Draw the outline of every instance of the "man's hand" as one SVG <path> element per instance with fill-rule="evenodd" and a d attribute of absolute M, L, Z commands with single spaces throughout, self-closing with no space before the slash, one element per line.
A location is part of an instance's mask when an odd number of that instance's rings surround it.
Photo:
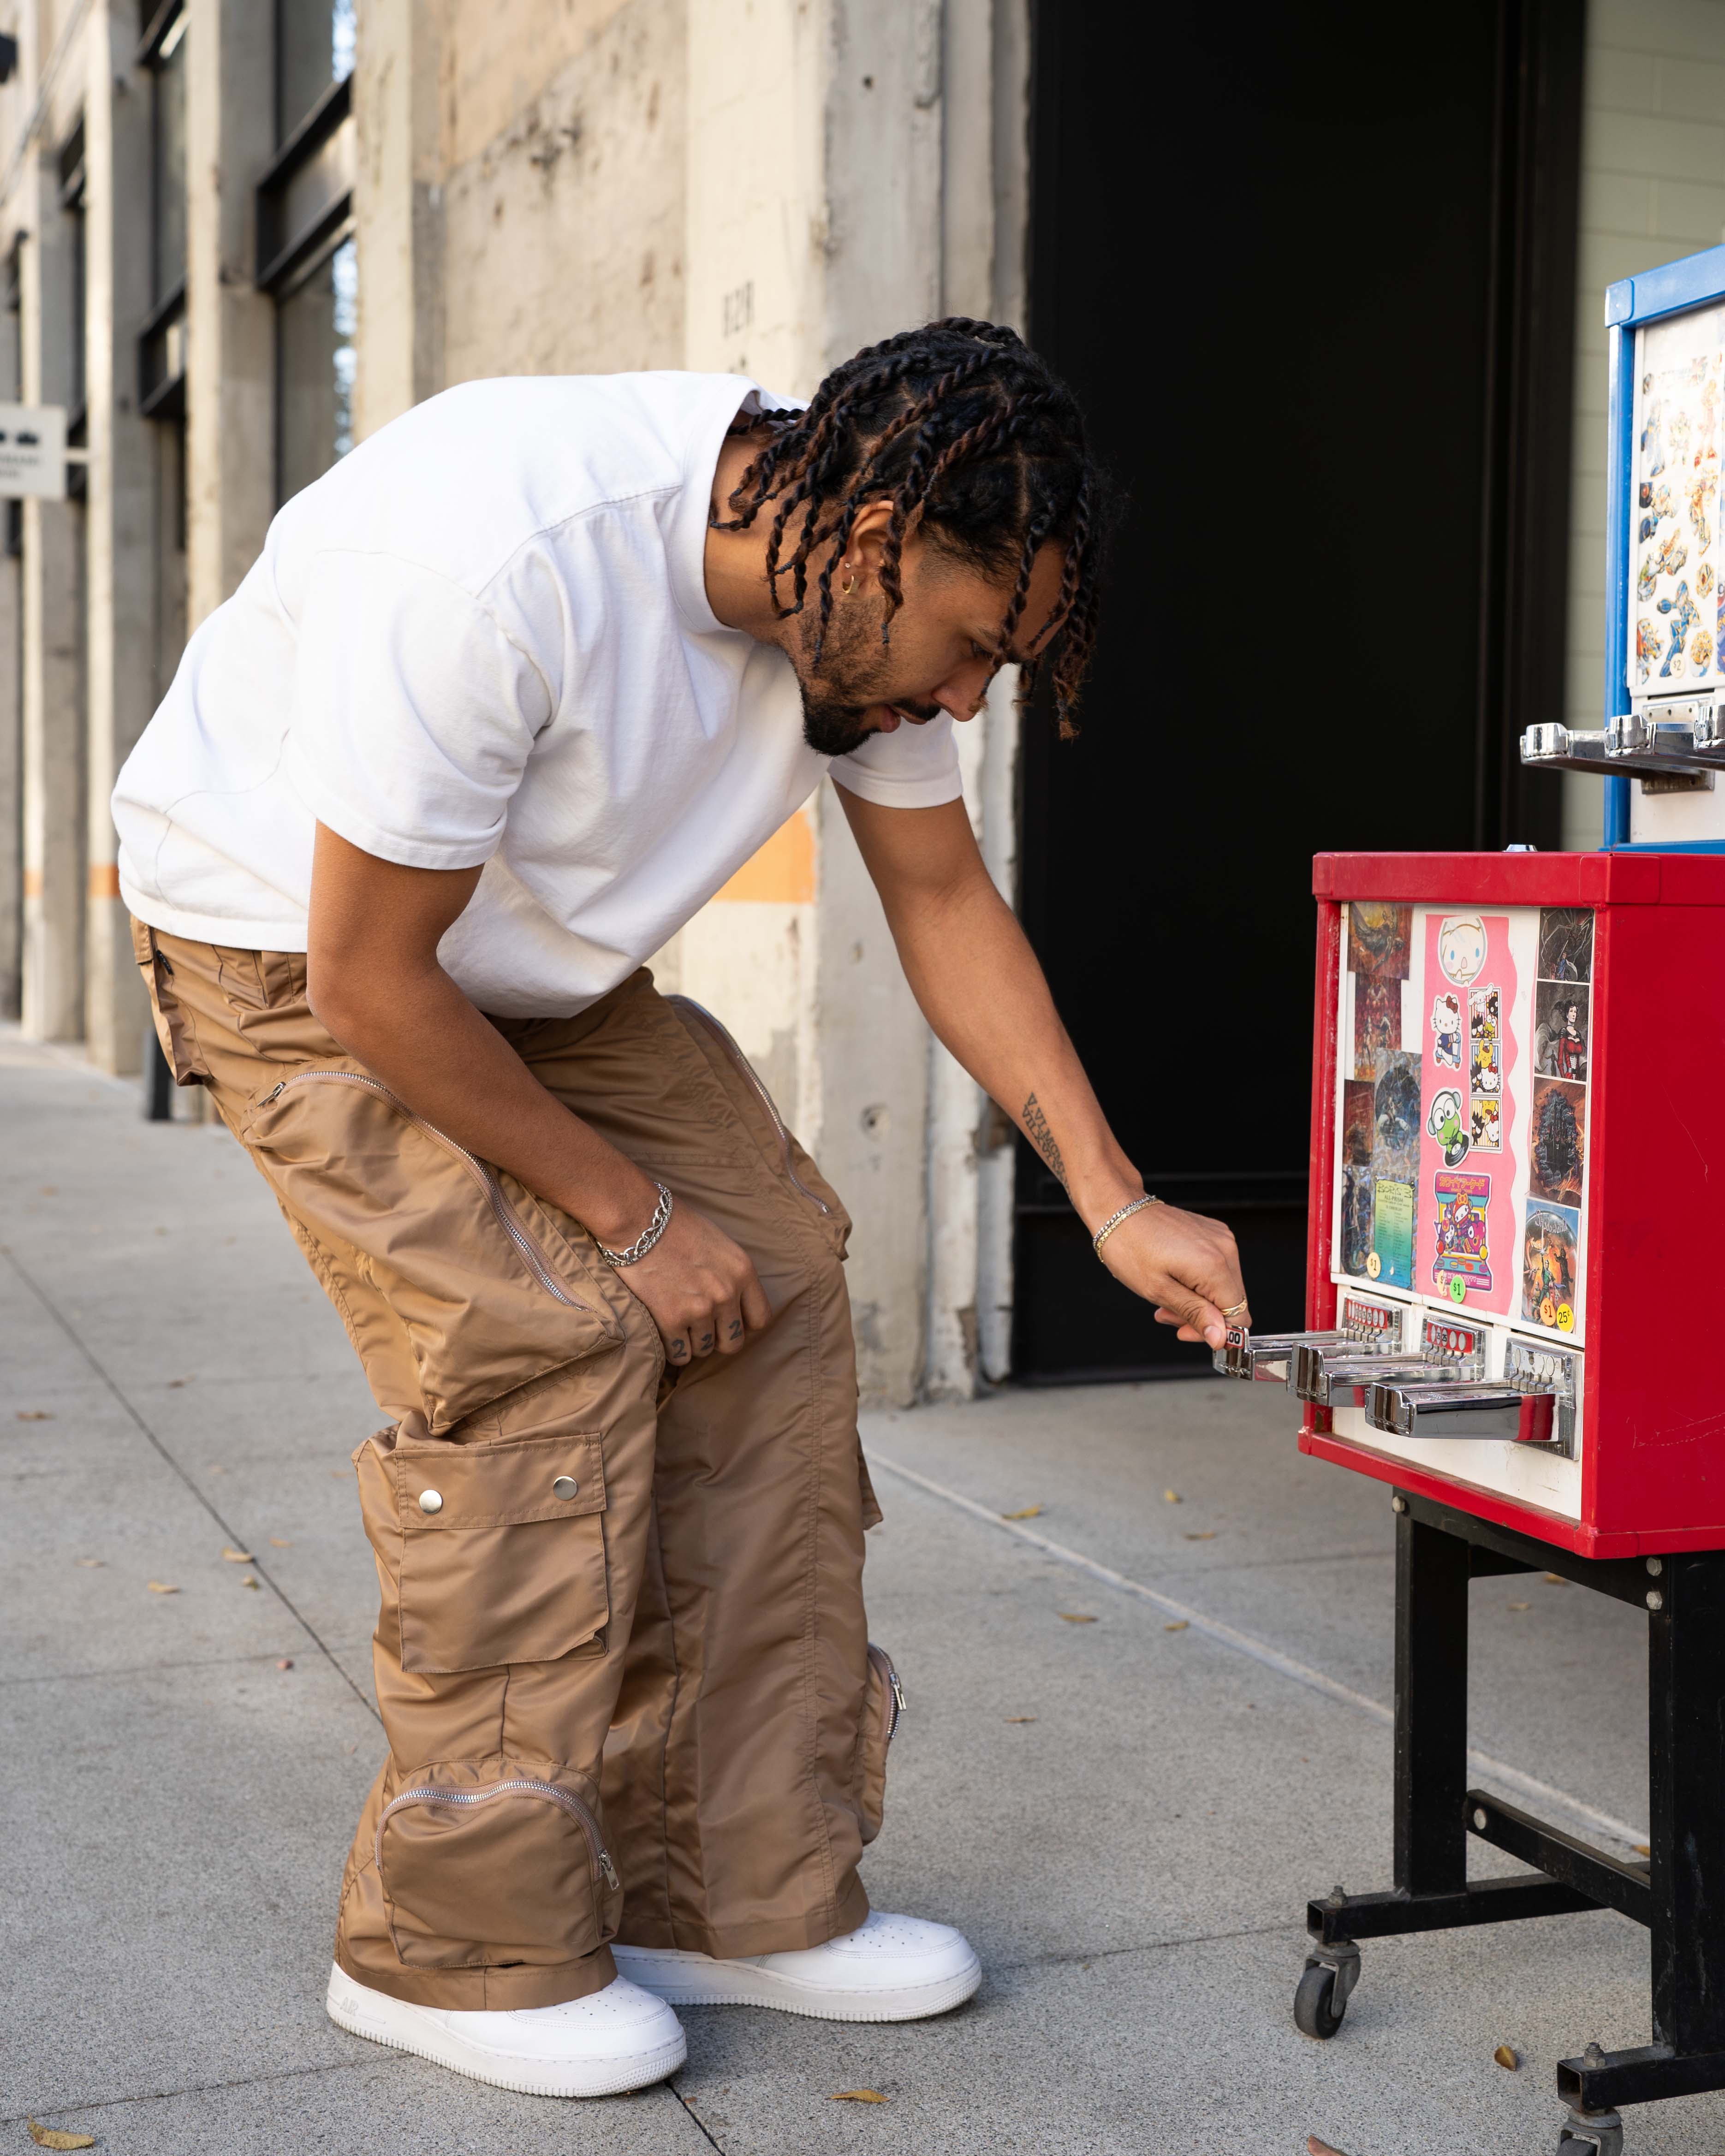
<path fill-rule="evenodd" d="M 1250 1324 L 1250 1312 L 1237 1307 L 1245 1301 L 1235 1238 L 1225 1224 L 1159 1203 L 1135 1213 L 1107 1236 L 1100 1255 L 1111 1272 L 1132 1291 L 1156 1304 L 1157 1322 L 1177 1327 L 1179 1339 L 1220 1348 L 1230 1323 Z"/>
<path fill-rule="evenodd" d="M 619 1275 L 654 1318 L 664 1341 L 668 1366 L 680 1369 L 711 1353 L 734 1354 L 746 1344 L 748 1333 L 768 1324 L 771 1312 L 754 1268 L 746 1252 L 712 1222 L 691 1208 L 677 1206 L 663 1235 L 647 1255 Z"/>

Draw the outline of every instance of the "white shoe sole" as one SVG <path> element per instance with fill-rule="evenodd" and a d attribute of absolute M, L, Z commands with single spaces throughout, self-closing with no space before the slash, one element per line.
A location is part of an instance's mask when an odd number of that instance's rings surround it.
<path fill-rule="evenodd" d="M 332 1967 L 326 2004 L 330 2018 L 350 2033 L 419 2056 L 474 2079 L 520 2092 L 564 2098 L 602 2097 L 637 2089 L 662 2080 L 685 2065 L 687 2040 L 680 2028 L 675 2039 L 644 2051 L 573 2061 L 544 2061 L 496 2052 L 475 2044 L 430 2019 L 425 2010 L 357 1984 L 337 1965 Z"/>
<path fill-rule="evenodd" d="M 976 1993 L 981 1982 L 981 1964 L 973 1951 L 963 1968 L 927 1984 L 848 1990 L 803 1984 L 785 1975 L 742 1964 L 717 1962 L 708 1957 L 680 1950 L 632 1948 L 613 1945 L 619 1973 L 672 2006 L 754 2005 L 818 2018 L 852 2022 L 902 2021 L 937 2015 L 964 2003 Z"/>

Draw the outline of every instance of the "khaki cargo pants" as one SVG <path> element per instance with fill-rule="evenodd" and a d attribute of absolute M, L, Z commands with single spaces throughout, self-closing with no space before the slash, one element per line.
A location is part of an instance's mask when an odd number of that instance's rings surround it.
<path fill-rule="evenodd" d="M 656 1327 L 578 1223 L 433 1130 L 345 1053 L 309 1011 L 304 957 L 198 945 L 137 925 L 135 942 L 177 1081 L 203 1085 L 264 1176 L 345 1327 L 389 1424 L 353 1455 L 382 1594 L 373 1670 L 390 1753 L 362 1810 L 342 1884 L 335 1955 L 354 1979 L 399 1998 L 447 2009 L 533 2007 L 584 1995 L 612 1979 L 611 1939 L 737 1956 L 809 1947 L 855 1928 L 868 1912 L 855 1863 L 880 1822 L 893 1691 L 889 1665 L 867 1642 L 861 1594 L 864 1528 L 878 1517 L 860 1451 L 842 1209 L 721 1027 L 639 973 L 576 1019 L 495 1022 L 546 1087 L 750 1253 L 773 1316 L 737 1356 L 707 1358 L 670 1380 Z"/>

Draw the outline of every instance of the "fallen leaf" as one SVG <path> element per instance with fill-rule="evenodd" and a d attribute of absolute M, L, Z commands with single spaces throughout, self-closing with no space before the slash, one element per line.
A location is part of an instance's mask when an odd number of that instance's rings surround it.
<path fill-rule="evenodd" d="M 1019 1716 L 1003 1718 L 1009 1724 L 1023 1725 L 1034 1722 L 1039 1717 L 1029 1716 Z"/>
<path fill-rule="evenodd" d="M 1189 1620 L 1173 1620 L 1165 1624 L 1164 1630 L 1172 1633 L 1189 1629 Z"/>
<path fill-rule="evenodd" d="M 94 1558 L 80 1558 L 75 1561 L 80 1567 L 85 1568 L 101 1568 L 106 1561 Z"/>
<path fill-rule="evenodd" d="M 1511 1602 L 1507 1606 L 1509 1610 L 1515 1612 L 1520 1612 L 1526 1611 L 1531 1608 L 1531 1604 L 1525 1601 Z"/>
<path fill-rule="evenodd" d="M 1094 1615 L 1062 1611 L 1056 1613 L 1063 1620 L 1076 1624 L 1086 1625 L 1098 1621 Z"/>
<path fill-rule="evenodd" d="M 239 1583 L 242 1588 L 261 1591 L 259 1581 L 254 1577 L 248 1576 Z"/>
<path fill-rule="evenodd" d="M 293 1546 L 289 1539 L 278 1537 L 271 1536 L 270 1540 L 272 1546 L 284 1548 Z"/>
<path fill-rule="evenodd" d="M 1516 2071 L 1522 2062 L 1520 2054 L 1509 2044 L 1500 2044 L 1494 2051 L 1492 2055 L 1496 2063 L 1508 2071 Z"/>
<path fill-rule="evenodd" d="M 1548 1572 L 1543 1575 L 1544 1581 L 1548 1584 L 1560 1585 L 1566 1584 L 1564 1576 L 1554 1573 Z"/>
<path fill-rule="evenodd" d="M 1633 1845 L 1636 1853 L 1643 1856 L 1651 1857 L 1651 1848 L 1650 1845 L 1643 1843 Z"/>
<path fill-rule="evenodd" d="M 208 1471 L 212 1475 L 225 1474 L 228 1471 L 225 1466 L 218 1464 L 211 1466 Z"/>
<path fill-rule="evenodd" d="M 1163 1499 L 1165 1502 L 1174 1504 L 1183 1502 L 1180 1494 L 1171 1488 L 1166 1488 L 1163 1492 Z"/>
<path fill-rule="evenodd" d="M 146 1582 L 147 1591 L 159 1594 L 173 1594 L 181 1591 L 178 1586 L 152 1580 Z"/>
<path fill-rule="evenodd" d="M 1344 2156 L 1344 2153 L 1313 2134 L 1308 2136 L 1307 2145 L 1307 2156 Z"/>
<path fill-rule="evenodd" d="M 867 2089 L 856 2089 L 833 2093 L 829 2097 L 829 2101 L 853 2101 L 869 2103 L 884 2103 L 888 2100 L 880 2092 Z"/>
<path fill-rule="evenodd" d="M 33 2141 L 39 2146 L 55 2150 L 77 2150 L 94 2148 L 96 2143 L 94 2137 L 41 2126 L 33 2117 L 27 2120 L 28 2129 Z"/>
<path fill-rule="evenodd" d="M 180 1378 L 167 1381 L 166 1389 L 182 1389 L 188 1381 L 183 1378 Z"/>
<path fill-rule="evenodd" d="M 54 1419 L 50 1411 L 32 1409 L 17 1411 L 17 1419 L 23 1422 L 38 1422 Z"/>
<path fill-rule="evenodd" d="M 278 1660 L 275 1666 L 279 1671 L 290 1671 L 295 1666 L 292 1657 L 284 1657 Z"/>
<path fill-rule="evenodd" d="M 50 1196 L 58 1194 L 57 1186 L 39 1186 L 39 1194 Z"/>
<path fill-rule="evenodd" d="M 1187 1532 L 1183 1538 L 1189 1540 L 1199 1541 L 1215 1538 L 1217 1531 L 1205 1531 Z"/>
<path fill-rule="evenodd" d="M 1040 1515 L 1044 1508 L 1039 1502 L 1022 1510 L 1004 1513 L 1000 1516 L 1004 1520 L 1017 1521 L 1032 1518 Z"/>
<path fill-rule="evenodd" d="M 250 1563 L 255 1561 L 253 1554 L 228 1546 L 223 1548 L 221 1553 L 223 1560 L 228 1562 Z"/>

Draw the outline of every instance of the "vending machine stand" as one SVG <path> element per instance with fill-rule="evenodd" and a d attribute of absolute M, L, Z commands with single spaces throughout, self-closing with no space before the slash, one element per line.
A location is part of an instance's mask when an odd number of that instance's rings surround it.
<path fill-rule="evenodd" d="M 1725 2088 L 1725 1551 L 1592 1560 L 1440 1502 L 1396 1489 L 1392 1498 L 1396 1520 L 1393 1877 L 1390 1890 L 1349 1894 L 1341 1887 L 1307 1905 L 1311 1947 L 1296 1994 L 1295 2021 L 1304 2034 L 1323 2041 L 1336 2034 L 1360 1973 L 1362 1939 L 1613 1907 L 1649 1928 L 1652 1946 L 1651 2045 L 1609 2052 L 1594 2042 L 1558 2065 L 1558 2092 L 1571 2107 L 1558 2138 L 1559 2151 L 1622 2156 L 1621 2106 Z M 1467 1604 L 1471 1580 L 1526 1571 L 1548 1573 L 1646 1609 L 1650 1637 L 1650 1841 L 1647 1858 L 1633 1861 L 1589 1845 L 1466 1783 Z M 1534 1868 L 1524 1875 L 1468 1881 L 1466 1851 L 1470 1833 Z M 1573 1702 L 1579 1719 L 1589 1715 L 1585 1691 Z"/>

